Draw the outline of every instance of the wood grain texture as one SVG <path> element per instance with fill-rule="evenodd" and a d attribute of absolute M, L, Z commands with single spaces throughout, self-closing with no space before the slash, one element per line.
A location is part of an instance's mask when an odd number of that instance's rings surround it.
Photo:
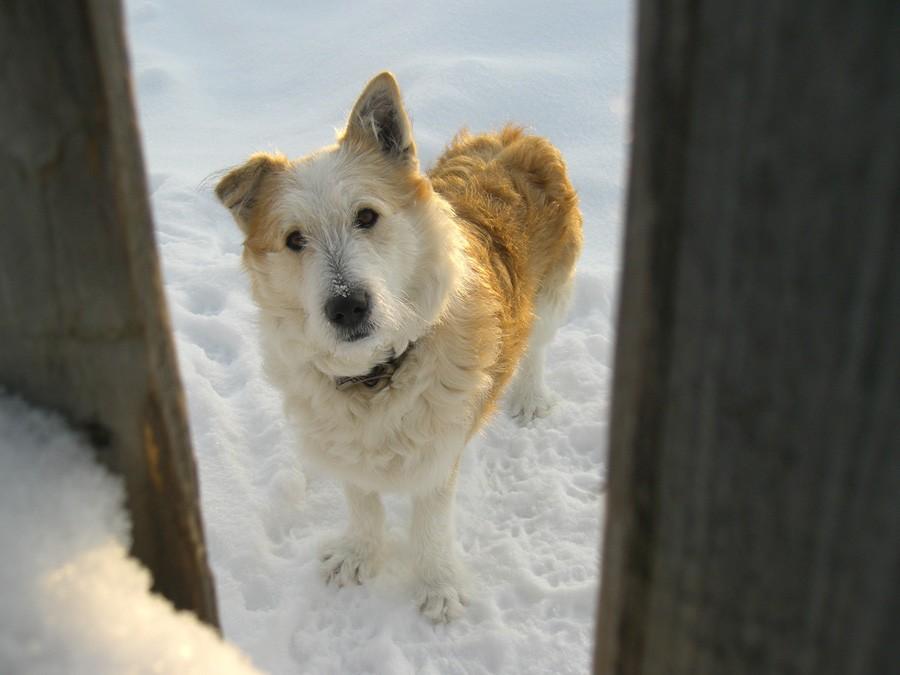
<path fill-rule="evenodd" d="M 900 4 L 894 1 L 780 0 L 641 0 L 639 10 L 634 131 L 611 426 L 609 492 L 595 670 L 605 674 L 757 675 L 761 673 L 881 675 L 895 670 L 900 633 L 900 139 Z"/>
<path fill-rule="evenodd" d="M 133 532 L 133 553 L 153 572 L 155 588 L 179 607 L 193 610 L 206 622 L 217 625 L 216 603 L 206 557 L 197 492 L 197 481 L 149 210 L 118 2 L 81 0 L 77 2 L 12 0 L 0 4 L 0 100 L 0 324 L 0 385 L 34 403 L 59 411 L 89 434 L 103 463 L 125 479 Z"/>

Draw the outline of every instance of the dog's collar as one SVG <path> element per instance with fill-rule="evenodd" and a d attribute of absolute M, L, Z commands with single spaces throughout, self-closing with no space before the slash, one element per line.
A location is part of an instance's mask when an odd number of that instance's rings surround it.
<path fill-rule="evenodd" d="M 339 391 L 345 391 L 357 385 L 363 385 L 374 393 L 387 387 L 395 373 L 400 367 L 415 344 L 411 343 L 400 355 L 394 355 L 388 360 L 376 366 L 366 374 L 355 376 L 335 377 L 335 385 Z"/>

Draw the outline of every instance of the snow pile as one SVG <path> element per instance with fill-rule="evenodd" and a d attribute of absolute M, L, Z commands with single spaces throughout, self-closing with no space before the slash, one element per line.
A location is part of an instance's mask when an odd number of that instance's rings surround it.
<path fill-rule="evenodd" d="M 0 673 L 82 674 L 157 673 L 220 673 L 225 675 L 257 672 L 241 654 L 187 612 L 176 613 L 168 601 L 149 593 L 151 580 L 147 571 L 127 555 L 130 526 L 122 507 L 123 493 L 120 482 L 94 463 L 89 450 L 57 417 L 33 410 L 17 399 L 0 395 L 0 546 L 3 552 L 0 569 Z"/>
<path fill-rule="evenodd" d="M 624 166 L 631 25 L 627 0 L 579 0 L 551 5 L 533 0 L 375 3 L 363 0 L 333 3 L 131 0 L 126 3 L 133 66 L 158 239 L 197 455 L 207 539 L 226 637 L 272 673 L 579 673 L 588 671 L 597 591 L 613 313 Z M 552 140 L 564 153 L 584 208 L 586 241 L 572 313 L 548 350 L 548 383 L 561 399 L 552 415 L 523 430 L 501 412 L 470 446 L 462 464 L 456 520 L 462 555 L 473 574 L 476 591 L 464 618 L 448 626 L 434 627 L 418 615 L 412 600 L 405 545 L 410 507 L 403 497 L 387 497 L 393 547 L 382 575 L 367 586 L 340 589 L 324 586 L 318 575 L 317 545 L 347 523 L 340 485 L 301 466 L 282 418 L 280 398 L 261 377 L 255 313 L 240 266 L 241 234 L 211 193 L 215 174 L 259 150 L 280 150 L 294 157 L 331 142 L 366 80 L 384 68 L 396 73 L 412 118 L 421 161 L 427 168 L 460 126 L 482 131 L 515 121 Z"/>

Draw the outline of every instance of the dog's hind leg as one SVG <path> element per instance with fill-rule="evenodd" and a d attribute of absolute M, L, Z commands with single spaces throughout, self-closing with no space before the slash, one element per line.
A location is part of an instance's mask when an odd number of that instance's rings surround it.
<path fill-rule="evenodd" d="M 507 407 L 510 415 L 518 422 L 523 425 L 530 423 L 534 418 L 547 416 L 552 408 L 556 398 L 546 387 L 544 379 L 544 364 L 546 347 L 565 318 L 570 304 L 575 278 L 569 274 L 561 283 L 543 286 L 535 299 L 534 312 L 535 316 L 525 353 L 520 361 L 507 395 Z"/>
<path fill-rule="evenodd" d="M 350 522 L 346 534 L 325 543 L 320 552 L 321 573 L 326 583 L 334 583 L 339 586 L 361 583 L 377 575 L 382 562 L 385 515 L 383 505 L 379 494 L 374 492 L 366 492 L 349 483 L 345 483 L 345 492 L 349 509 Z"/>

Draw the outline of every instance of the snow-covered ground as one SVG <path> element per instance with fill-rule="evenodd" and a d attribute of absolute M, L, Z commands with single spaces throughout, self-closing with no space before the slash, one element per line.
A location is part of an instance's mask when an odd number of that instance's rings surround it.
<path fill-rule="evenodd" d="M 596 595 L 615 286 L 624 169 L 631 33 L 630 4 L 624 0 L 400 2 L 351 2 L 130 0 L 126 3 L 132 60 L 159 244 L 198 460 L 207 537 L 226 637 L 246 652 L 257 666 L 274 673 L 574 673 L 587 671 Z M 551 416 L 523 430 L 501 413 L 471 444 L 462 467 L 457 513 L 459 542 L 478 589 L 463 619 L 448 626 L 433 626 L 418 615 L 410 595 L 404 545 L 408 506 L 401 497 L 387 499 L 394 544 L 386 571 L 371 585 L 337 590 L 319 581 L 316 549 L 320 540 L 343 526 L 346 511 L 338 484 L 301 466 L 281 417 L 279 398 L 261 376 L 253 309 L 239 262 L 241 239 L 228 214 L 212 197 L 210 176 L 261 149 L 299 155 L 330 142 L 365 82 L 383 68 L 395 72 L 403 89 L 425 167 L 461 125 L 484 131 L 514 120 L 551 139 L 565 154 L 585 213 L 586 242 L 572 314 L 549 350 L 548 381 L 562 399 Z"/>
<path fill-rule="evenodd" d="M 123 673 L 169 673 L 181 675 L 251 675 L 256 672 L 246 658 L 188 612 L 177 613 L 167 601 L 150 593 L 151 575 L 128 555 L 130 526 L 123 507 L 123 485 L 94 462 L 91 450 L 56 417 L 33 409 L 0 390 L 0 548 L 3 552 L 0 572 L 0 674 L 9 675 L 115 675 Z"/>

